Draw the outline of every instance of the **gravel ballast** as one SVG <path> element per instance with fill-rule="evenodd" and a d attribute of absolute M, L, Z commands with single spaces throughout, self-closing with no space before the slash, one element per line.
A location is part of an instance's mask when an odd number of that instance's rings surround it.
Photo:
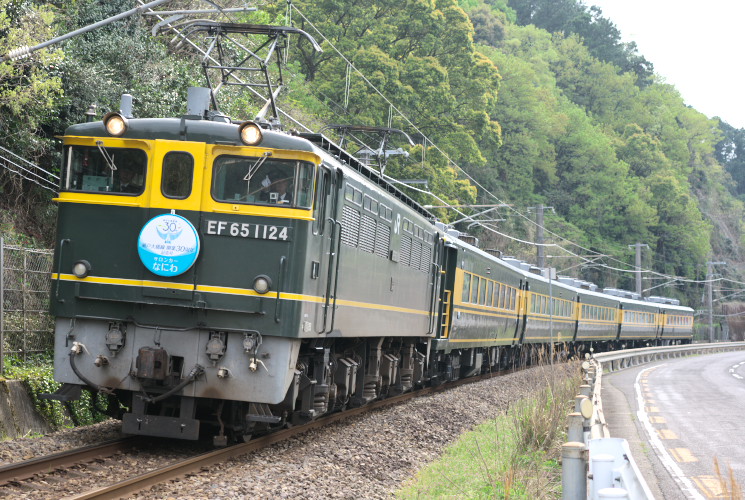
<path fill-rule="evenodd" d="M 475 426 L 504 412 L 511 403 L 531 395 L 538 388 L 545 386 L 546 368 L 538 367 L 418 398 L 399 405 L 384 408 L 315 430 L 246 456 L 238 457 L 194 475 L 157 486 L 133 498 L 154 499 L 313 498 L 389 498 L 421 468 L 439 457 L 447 445 Z M 39 438 L 25 438 L 0 443 L 0 464 L 22 460 L 119 437 L 120 422 L 110 421 L 88 427 L 66 430 Z M 146 472 L 152 466 L 124 457 L 116 457 L 131 474 Z M 567 370 L 565 365 L 552 369 Z"/>

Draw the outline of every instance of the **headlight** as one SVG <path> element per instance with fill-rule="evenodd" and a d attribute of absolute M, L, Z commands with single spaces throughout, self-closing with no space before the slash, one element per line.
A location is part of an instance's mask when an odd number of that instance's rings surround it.
<path fill-rule="evenodd" d="M 81 260 L 73 263 L 72 273 L 78 278 L 84 278 L 88 276 L 91 270 L 91 266 L 89 262 L 85 260 Z"/>
<path fill-rule="evenodd" d="M 126 131 L 128 127 L 128 122 L 126 118 L 120 114 L 116 112 L 110 112 L 105 115 L 103 119 L 104 124 L 107 131 L 110 135 L 117 137 L 122 136 Z"/>
<path fill-rule="evenodd" d="M 266 276 L 262 275 L 256 277 L 253 284 L 253 287 L 256 292 L 260 294 L 264 294 L 268 292 L 271 287 L 271 280 Z"/>
<path fill-rule="evenodd" d="M 260 127 L 256 123 L 249 121 L 245 122 L 239 126 L 239 133 L 241 141 L 245 144 L 250 146 L 254 146 L 259 144 L 262 140 L 263 136 Z"/>

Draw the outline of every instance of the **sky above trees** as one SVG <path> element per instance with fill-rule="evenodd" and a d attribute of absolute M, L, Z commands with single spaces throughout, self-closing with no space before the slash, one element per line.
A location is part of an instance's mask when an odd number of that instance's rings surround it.
<path fill-rule="evenodd" d="M 740 59 L 741 49 L 745 43 L 745 34 L 740 24 L 745 15 L 745 3 L 740 0 L 711 0 L 704 4 L 687 0 L 585 0 L 586 5 L 595 5 L 601 8 L 604 16 L 610 19 L 621 31 L 623 40 L 636 42 L 640 53 L 654 64 L 655 72 L 679 90 L 685 102 L 710 117 L 718 116 L 737 128 L 745 128 L 745 100 L 740 98 L 745 69 Z"/>

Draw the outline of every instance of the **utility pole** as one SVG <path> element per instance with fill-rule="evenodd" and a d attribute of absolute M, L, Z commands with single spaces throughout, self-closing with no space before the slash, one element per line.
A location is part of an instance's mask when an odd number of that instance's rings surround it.
<path fill-rule="evenodd" d="M 545 257 L 544 248 L 542 245 L 544 242 L 544 229 L 543 225 L 544 223 L 543 212 L 544 208 L 542 204 L 538 204 L 536 212 L 536 216 L 537 232 L 536 237 L 538 245 L 537 248 L 537 266 L 542 269 L 545 264 Z"/>
<path fill-rule="evenodd" d="M 707 261 L 707 281 L 708 289 L 707 293 L 708 313 L 709 337 L 709 343 L 713 343 L 714 339 L 713 316 L 713 279 L 712 266 L 717 265 L 726 265 L 726 262 L 718 261 Z"/>
<path fill-rule="evenodd" d="M 537 230 L 536 234 L 537 252 L 537 267 L 541 268 L 545 268 L 544 237 L 544 210 L 550 210 L 554 212 L 554 207 L 545 207 L 541 204 L 539 204 L 535 207 L 528 207 L 528 211 L 532 210 L 536 210 L 536 220 Z"/>
<path fill-rule="evenodd" d="M 643 247 L 650 248 L 647 244 L 637 243 L 633 245 L 628 245 L 629 248 L 635 248 L 635 255 L 636 291 L 641 297 L 643 288 L 642 287 L 641 262 L 641 248 Z"/>

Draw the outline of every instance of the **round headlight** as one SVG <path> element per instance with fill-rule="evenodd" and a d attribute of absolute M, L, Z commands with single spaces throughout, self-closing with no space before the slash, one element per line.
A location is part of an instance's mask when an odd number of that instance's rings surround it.
<path fill-rule="evenodd" d="M 89 262 L 85 260 L 81 260 L 74 263 L 72 268 L 72 272 L 74 276 L 81 279 L 86 277 L 90 274 L 91 266 Z"/>
<path fill-rule="evenodd" d="M 122 136 L 126 131 L 128 127 L 128 123 L 126 118 L 120 114 L 116 112 L 110 112 L 104 116 L 103 121 L 106 129 L 109 134 L 116 137 Z"/>
<path fill-rule="evenodd" d="M 255 278 L 253 285 L 255 291 L 260 294 L 264 294 L 268 292 L 271 286 L 271 280 L 266 276 L 262 275 Z"/>
<path fill-rule="evenodd" d="M 248 121 L 250 122 L 245 122 L 239 126 L 239 133 L 241 141 L 245 144 L 251 146 L 257 145 L 261 142 L 263 137 L 260 127 L 256 123 Z"/>

